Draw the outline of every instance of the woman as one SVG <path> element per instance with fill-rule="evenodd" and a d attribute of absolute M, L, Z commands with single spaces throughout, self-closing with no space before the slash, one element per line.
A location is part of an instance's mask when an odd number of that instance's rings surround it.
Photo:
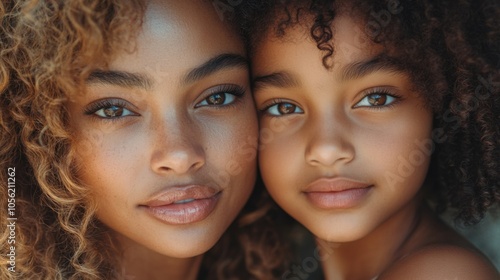
<path fill-rule="evenodd" d="M 240 229 L 235 226 L 222 238 L 212 258 L 202 256 L 220 240 L 246 202 L 255 184 L 257 123 L 248 81 L 248 66 L 243 45 L 236 33 L 222 22 L 210 2 L 200 1 L 138 1 L 74 1 L 54 2 L 20 1 L 7 7 L 2 22 L 2 128 L 2 151 L 0 163 L 16 169 L 16 202 L 15 268 L 2 267 L 1 279 L 140 279 L 271 278 L 281 259 L 277 251 L 263 253 L 264 245 L 272 234 L 261 229 L 257 235 L 249 228 Z M 239 222 L 243 226 L 255 220 L 253 215 Z M 8 262 L 7 252 L 2 251 L 2 262 Z M 2 188 L 2 203 L 7 199 L 6 190 Z M 7 241 L 9 232 L 3 232 L 2 243 Z M 2 173 L 2 183 L 7 180 Z M 253 256 L 245 260 L 245 254 Z"/>

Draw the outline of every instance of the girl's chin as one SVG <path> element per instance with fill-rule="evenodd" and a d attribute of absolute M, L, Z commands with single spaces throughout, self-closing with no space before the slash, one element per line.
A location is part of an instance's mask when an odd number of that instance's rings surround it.
<path fill-rule="evenodd" d="M 369 232 L 364 232 L 359 227 L 351 230 L 345 226 L 344 229 L 340 230 L 333 228 L 324 227 L 324 228 L 318 230 L 318 228 L 309 228 L 309 231 L 314 235 L 316 239 L 329 243 L 343 243 L 352 242 L 361 239 L 366 236 Z M 340 225 L 339 228 L 343 228 Z"/>

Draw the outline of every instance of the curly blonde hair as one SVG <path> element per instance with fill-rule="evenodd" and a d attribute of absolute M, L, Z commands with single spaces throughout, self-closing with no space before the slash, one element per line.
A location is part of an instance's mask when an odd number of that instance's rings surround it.
<path fill-rule="evenodd" d="M 55 0 L 50 1 L 28 0 L 1 2 L 0 7 L 1 24 L 0 31 L 0 134 L 0 180 L 7 183 L 7 167 L 16 167 L 16 237 L 16 273 L 7 270 L 9 248 L 3 246 L 0 252 L 1 267 L 0 279 L 111 279 L 119 277 L 114 268 L 117 264 L 113 253 L 117 249 L 105 226 L 95 218 L 96 204 L 77 176 L 76 154 L 72 148 L 72 140 L 68 126 L 68 116 L 64 104 L 67 99 L 81 91 L 85 81 L 93 69 L 105 66 L 119 50 L 132 51 L 134 46 L 123 42 L 133 42 L 141 23 L 145 7 L 144 2 L 139 0 Z M 242 227 L 234 223 L 213 250 L 203 266 L 212 279 L 271 279 L 278 275 L 283 267 L 284 251 L 267 219 L 260 219 L 267 208 L 270 198 L 260 198 L 266 192 L 259 188 L 250 203 L 244 211 L 258 213 L 246 215 L 246 226 Z M 0 192 L 0 202 L 7 208 L 7 188 L 1 187 Z M 4 228 L 2 232 L 0 242 L 6 244 L 10 232 Z M 7 221 L 7 211 L 0 211 L 0 219 Z"/>

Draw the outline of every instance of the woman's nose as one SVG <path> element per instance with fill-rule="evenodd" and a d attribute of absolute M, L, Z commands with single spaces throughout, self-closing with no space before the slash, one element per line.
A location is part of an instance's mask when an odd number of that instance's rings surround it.
<path fill-rule="evenodd" d="M 170 173 L 183 174 L 195 171 L 201 168 L 205 163 L 205 151 L 203 145 L 203 134 L 197 125 L 188 121 L 170 120 L 160 127 L 155 129 L 157 131 L 152 131 L 156 136 L 154 137 L 155 141 L 154 148 L 151 159 L 151 167 L 156 173 L 163 174 Z"/>

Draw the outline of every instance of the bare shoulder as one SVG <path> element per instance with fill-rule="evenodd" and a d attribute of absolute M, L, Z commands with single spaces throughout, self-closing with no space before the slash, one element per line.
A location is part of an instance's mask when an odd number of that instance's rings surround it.
<path fill-rule="evenodd" d="M 500 279 L 500 275 L 493 265 L 481 254 L 475 250 L 453 245 L 447 245 L 442 244 L 438 245 L 428 245 L 401 259 L 386 270 L 378 279 L 379 280 L 407 279 L 444 280 L 460 280 L 464 279 L 471 280 L 496 280 Z"/>

